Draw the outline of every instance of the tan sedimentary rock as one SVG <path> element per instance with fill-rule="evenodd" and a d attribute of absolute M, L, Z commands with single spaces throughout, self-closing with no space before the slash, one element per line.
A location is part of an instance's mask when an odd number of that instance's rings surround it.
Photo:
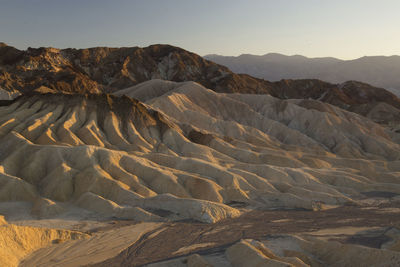
<path fill-rule="evenodd" d="M 93 95 L 35 94 L 24 96 L 0 108 L 0 200 L 5 201 L 23 201 L 37 204 L 31 214 L 41 217 L 58 216 L 76 206 L 108 218 L 115 217 L 142 221 L 169 219 L 175 220 L 194 219 L 203 222 L 212 222 L 238 216 L 241 212 L 228 205 L 238 203 L 245 206 L 266 209 L 299 209 L 318 210 L 337 205 L 354 204 L 364 192 L 378 191 L 396 195 L 400 193 L 399 174 L 400 169 L 399 134 L 364 117 L 318 101 L 296 99 L 282 100 L 266 95 L 220 94 L 193 82 L 178 83 L 155 80 L 116 93 L 123 96 Z M 143 102 L 124 96 L 124 94 L 136 97 Z"/>
<path fill-rule="evenodd" d="M 89 238 L 87 234 L 72 231 L 51 229 L 22 226 L 18 226 L 11 224 L 4 224 L 0 226 L 0 266 L 18 266 L 21 259 L 33 251 L 46 246 L 50 245 L 55 242 L 63 242 L 69 240 Z"/>
<path fill-rule="evenodd" d="M 400 262 L 400 254 L 394 251 L 383 249 L 379 249 L 358 245 L 340 243 L 336 241 L 329 241 L 323 240 L 313 237 L 301 237 L 297 236 L 283 235 L 284 236 L 274 237 L 262 242 L 265 246 L 271 248 L 277 255 L 294 256 L 304 260 L 306 262 L 311 263 L 311 266 L 352 266 L 356 265 L 361 266 L 397 266 Z"/>
<path fill-rule="evenodd" d="M 263 266 L 267 267 L 268 266 L 275 267 L 286 266 L 284 267 L 296 266 L 289 263 L 280 261 L 269 257 L 243 239 L 226 250 L 226 256 L 229 261 L 234 267 L 255 266 Z"/>

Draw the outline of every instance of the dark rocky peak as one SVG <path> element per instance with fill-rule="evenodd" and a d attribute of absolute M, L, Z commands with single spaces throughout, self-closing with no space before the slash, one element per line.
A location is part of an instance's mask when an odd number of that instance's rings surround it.
<path fill-rule="evenodd" d="M 375 103 L 383 102 L 396 108 L 400 107 L 400 100 L 394 95 L 383 89 L 374 87 L 367 84 L 352 81 L 341 84 L 334 84 L 315 79 L 287 80 L 271 82 L 244 74 L 237 74 L 232 72 L 228 68 L 205 59 L 198 55 L 177 47 L 169 45 L 158 44 L 143 48 L 137 47 L 126 47 L 116 48 L 100 47 L 81 49 L 30 48 L 26 51 L 22 51 L 9 46 L 0 47 L 0 87 L 6 90 L 12 91 L 16 90 L 25 93 L 45 87 L 52 91 L 84 94 L 91 93 L 109 93 L 132 86 L 151 79 L 161 79 L 179 82 L 186 81 L 195 81 L 212 90 L 225 93 L 269 94 L 282 99 L 314 99 L 329 103 L 347 109 L 351 109 L 355 106 L 371 102 Z"/>

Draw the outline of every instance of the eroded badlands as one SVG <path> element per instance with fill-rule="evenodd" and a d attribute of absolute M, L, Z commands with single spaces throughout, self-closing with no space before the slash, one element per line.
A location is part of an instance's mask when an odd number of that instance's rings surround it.
<path fill-rule="evenodd" d="M 159 80 L 153 80 L 107 95 L 27 94 L 10 101 L 3 101 L 0 110 L 0 213 L 6 217 L 7 226 L 18 224 L 28 227 L 47 224 L 58 220 L 75 222 L 91 220 L 101 221 L 120 220 L 165 223 L 184 220 L 207 223 L 236 218 L 250 210 L 309 210 L 320 211 L 341 206 L 361 206 L 365 196 L 379 194 L 393 198 L 400 194 L 400 134 L 365 117 L 316 100 L 291 99 L 283 100 L 267 95 L 223 94 L 212 91 L 194 82 L 177 83 Z M 225 258 L 234 266 L 246 266 L 237 256 L 254 254 L 254 266 L 269 266 L 265 258 L 288 265 L 303 266 L 314 262 L 293 254 L 288 258 L 277 248 L 286 241 L 301 248 L 304 254 L 324 242 L 299 236 L 288 236 L 274 241 L 277 245 L 268 249 L 263 243 L 250 240 L 239 241 L 224 252 Z M 398 252 L 377 252 L 387 266 L 399 259 Z M 9 263 L 14 266 L 34 249 L 27 249 Z M 69 232 L 57 232 L 52 239 L 71 239 Z M 327 242 L 326 249 L 330 250 L 339 245 Z M 71 231 L 71 225 L 63 227 L 65 231 Z M 358 248 L 348 248 L 357 255 Z M 191 261 L 202 261 L 196 255 Z M 81 231 L 82 238 L 89 238 Z"/>

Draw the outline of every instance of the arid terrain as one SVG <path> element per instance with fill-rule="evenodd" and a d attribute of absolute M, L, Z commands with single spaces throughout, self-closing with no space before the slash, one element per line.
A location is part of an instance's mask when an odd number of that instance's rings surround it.
<path fill-rule="evenodd" d="M 396 55 L 388 56 L 364 56 L 356 59 L 346 60 L 330 57 L 310 58 L 299 55 L 288 56 L 277 53 L 270 53 L 261 56 L 248 54 L 243 54 L 236 57 L 230 56 L 210 55 L 204 56 L 204 58 L 225 66 L 237 73 L 245 73 L 255 77 L 262 78 L 273 81 L 278 81 L 282 79 L 307 79 L 314 78 L 334 83 L 342 83 L 351 80 L 361 81 L 369 84 L 387 89 L 400 96 L 400 78 L 398 74 L 400 70 L 400 57 Z"/>
<path fill-rule="evenodd" d="M 4 44 L 0 48 L 0 230 L 0 266 L 11 266 L 394 266 L 400 265 L 400 99 L 384 89 L 353 81 L 340 84 L 332 84 L 317 80 L 285 80 L 273 82 L 233 73 L 228 69 L 177 47 L 156 45 L 145 48 L 38 49 L 18 50 Z"/>

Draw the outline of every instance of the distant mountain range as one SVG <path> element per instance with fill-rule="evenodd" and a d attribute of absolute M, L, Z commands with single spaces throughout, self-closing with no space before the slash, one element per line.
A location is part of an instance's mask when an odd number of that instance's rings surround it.
<path fill-rule="evenodd" d="M 399 111 L 400 107 L 400 99 L 388 91 L 362 82 L 350 81 L 335 84 L 316 79 L 294 79 L 272 82 L 244 74 L 237 74 L 226 67 L 205 59 L 198 55 L 177 47 L 160 44 L 142 48 L 138 47 L 126 47 L 118 48 L 98 47 L 86 49 L 58 49 L 49 47 L 31 48 L 20 50 L 0 42 L 0 99 L 10 99 L 19 94 L 26 94 L 34 91 L 42 93 L 56 92 L 86 94 L 95 93 L 109 93 L 128 88 L 149 80 L 158 79 L 178 82 L 193 81 L 219 93 L 266 94 L 282 99 L 313 99 L 328 103 L 373 119 L 376 122 L 394 127 L 400 119 Z M 307 62 L 306 58 L 298 56 L 292 57 L 287 57 L 275 54 L 271 54 L 265 57 L 278 62 L 278 58 L 286 58 L 288 62 L 292 59 L 302 62 Z M 283 68 L 273 67 L 265 73 L 276 73 Z M 320 59 L 321 62 L 339 61 L 335 59 Z M 306 64 L 298 63 L 298 69 L 301 70 Z M 256 56 L 248 56 L 252 58 L 260 58 Z"/>
<path fill-rule="evenodd" d="M 318 58 L 308 58 L 300 55 L 288 56 L 276 53 L 271 53 L 261 56 L 248 54 L 244 54 L 236 57 L 232 56 L 208 55 L 203 58 L 226 66 L 234 72 L 248 74 L 258 78 L 266 79 L 272 81 L 277 81 L 283 79 L 318 79 L 333 83 L 342 83 L 346 81 L 353 80 L 364 82 L 378 87 L 382 87 L 395 93 L 400 96 L 400 56 L 373 56 L 363 57 L 353 60 L 342 60 L 330 57 Z"/>
<path fill-rule="evenodd" d="M 331 83 L 316 79 L 286 79 L 271 81 L 233 72 L 227 68 L 181 48 L 168 45 L 114 48 L 100 47 L 84 49 L 29 48 L 23 51 L 0 42 L 0 266 L 128 266 L 333 266 L 339 262 L 344 266 L 400 266 L 400 152 L 400 98 L 387 90 L 357 81 Z M 377 230 L 360 232 L 361 227 Z"/>

